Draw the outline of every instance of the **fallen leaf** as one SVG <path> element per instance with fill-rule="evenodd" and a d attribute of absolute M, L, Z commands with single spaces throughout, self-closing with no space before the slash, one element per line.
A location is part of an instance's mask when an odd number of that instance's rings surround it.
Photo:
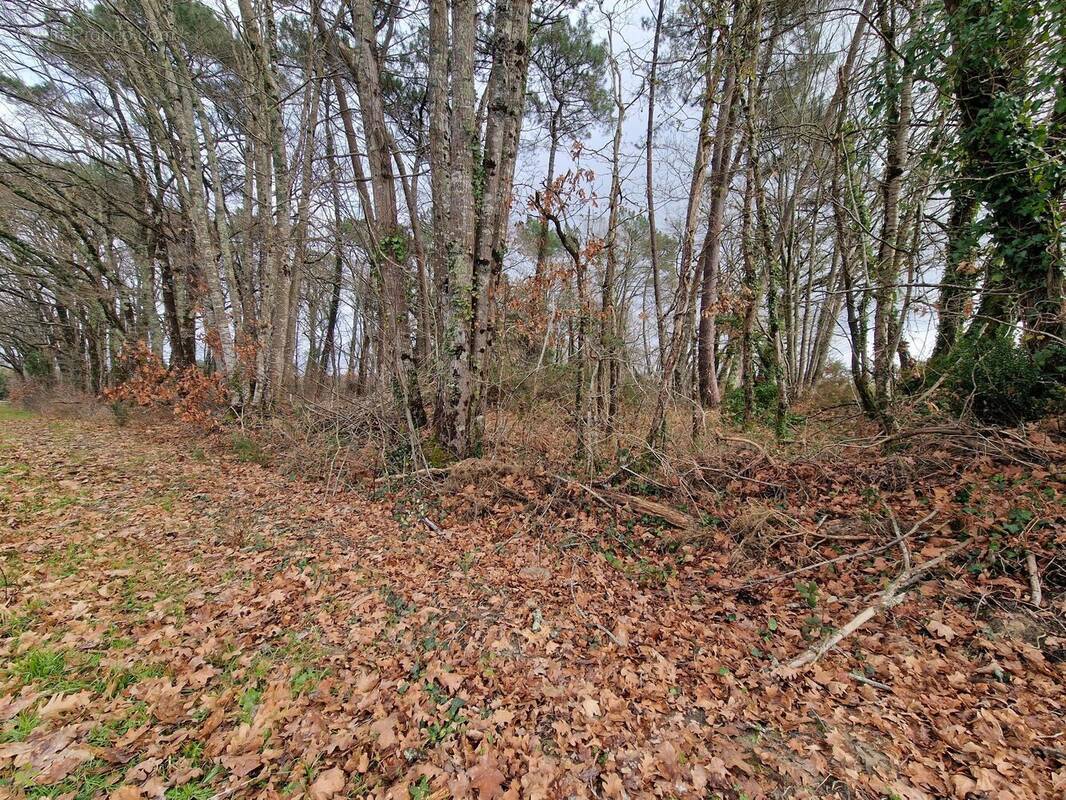
<path fill-rule="evenodd" d="M 66 695 L 61 693 L 53 696 L 38 712 L 41 719 L 49 719 L 68 712 L 88 707 L 92 699 L 92 693 L 86 690 L 78 693 Z"/>
<path fill-rule="evenodd" d="M 930 633 L 943 639 L 949 642 L 955 638 L 956 632 L 949 626 L 938 620 L 932 619 L 926 623 L 926 628 Z"/>
<path fill-rule="evenodd" d="M 503 794 L 502 786 L 505 776 L 486 755 L 481 762 L 470 770 L 468 774 L 472 788 L 477 789 L 479 800 L 492 800 Z"/>
<path fill-rule="evenodd" d="M 377 738 L 377 744 L 379 748 L 386 749 L 396 744 L 398 741 L 395 730 L 397 719 L 395 713 L 379 720 L 374 723 L 370 726 L 370 730 Z"/>
<path fill-rule="evenodd" d="M 334 767 L 319 774 L 310 787 L 310 797 L 314 800 L 327 800 L 343 790 L 346 782 L 345 773 L 340 768 Z"/>
<path fill-rule="evenodd" d="M 34 776 L 34 782 L 40 785 L 52 785 L 63 780 L 78 767 L 92 758 L 92 752 L 84 746 L 75 744 L 68 747 L 48 760 L 41 771 Z"/>

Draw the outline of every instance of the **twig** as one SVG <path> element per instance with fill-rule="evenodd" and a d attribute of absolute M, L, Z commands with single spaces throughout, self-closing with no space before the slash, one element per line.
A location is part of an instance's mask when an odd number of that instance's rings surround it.
<path fill-rule="evenodd" d="M 832 649 L 844 639 L 876 615 L 897 605 L 905 599 L 908 589 L 924 575 L 972 544 L 968 539 L 953 546 L 938 556 L 902 573 L 878 595 L 876 601 L 854 617 L 846 624 L 823 641 L 787 663 L 787 669 L 799 669 L 816 661 Z"/>
<path fill-rule="evenodd" d="M 588 486 L 579 482 L 559 476 L 552 477 L 568 486 L 581 489 L 608 507 L 624 506 L 645 515 L 658 517 L 674 527 L 687 530 L 694 530 L 698 528 L 698 523 L 694 518 L 682 512 L 658 502 L 634 495 L 627 494 L 619 491 L 602 488 L 595 490 Z"/>
<path fill-rule="evenodd" d="M 906 540 L 906 537 L 902 536 L 896 515 L 889 504 L 885 501 L 884 505 L 888 514 L 896 539 L 900 544 L 901 553 L 905 570 L 909 570 L 912 565 L 911 554 L 909 546 Z"/>
<path fill-rule="evenodd" d="M 891 692 L 892 688 L 890 685 L 884 683 L 867 677 L 855 671 L 853 671 L 848 673 L 852 678 L 858 682 L 869 686 Z"/>
<path fill-rule="evenodd" d="M 616 637 L 614 633 L 600 623 L 582 608 L 577 599 L 575 589 L 574 569 L 572 566 L 570 584 L 570 590 L 573 604 L 575 609 L 579 615 L 593 626 L 602 632 L 616 645 L 620 648 L 625 649 L 625 644 Z"/>
<path fill-rule="evenodd" d="M 884 551 L 903 541 L 915 533 L 920 526 L 934 516 L 935 512 L 930 512 L 913 525 L 907 532 L 898 536 L 886 544 L 864 550 L 857 553 L 847 554 L 824 560 L 774 576 L 743 584 L 727 591 L 738 591 L 790 577 L 822 567 L 848 560 L 860 558 L 864 556 L 876 554 Z"/>
<path fill-rule="evenodd" d="M 1039 608 L 1042 602 L 1042 592 L 1040 579 L 1035 556 L 1032 552 L 1028 552 L 1026 556 L 1026 563 L 1030 586 L 1031 597 L 1030 601 L 1032 605 Z"/>
<path fill-rule="evenodd" d="M 374 479 L 374 484 L 380 484 L 392 481 L 398 481 L 420 476 L 446 475 L 452 471 L 454 467 L 465 462 L 457 462 L 457 464 L 450 467 L 439 468 L 427 467 L 404 473 L 390 474 L 385 474 Z"/>

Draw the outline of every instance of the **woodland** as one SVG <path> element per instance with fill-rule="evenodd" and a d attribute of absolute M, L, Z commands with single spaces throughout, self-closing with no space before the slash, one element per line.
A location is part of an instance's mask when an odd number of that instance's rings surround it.
<path fill-rule="evenodd" d="M 1051 0 L 150 0 L 6 0 L 0 13 L 0 798 L 167 800 L 386 798 L 1052 798 L 1066 794 L 1066 227 L 1066 10 Z"/>

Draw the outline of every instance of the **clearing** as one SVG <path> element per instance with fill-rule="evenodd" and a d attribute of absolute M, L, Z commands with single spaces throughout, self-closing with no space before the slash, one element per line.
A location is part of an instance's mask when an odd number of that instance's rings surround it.
<path fill-rule="evenodd" d="M 749 568 L 712 541 L 655 548 L 665 531 L 646 525 L 605 526 L 591 511 L 566 517 L 546 512 L 537 524 L 507 524 L 507 507 L 433 531 L 420 521 L 429 508 L 417 499 L 337 493 L 276 474 L 239 451 L 193 447 L 177 429 L 150 430 L 35 417 L 0 408 L 0 546 L 3 556 L 0 711 L 0 795 L 73 798 L 350 797 L 439 798 L 554 797 L 1055 797 L 1065 790 L 1062 640 L 995 615 L 943 599 L 964 584 L 959 562 L 801 674 L 773 675 L 773 669 L 864 606 L 862 587 L 818 573 L 821 586 L 788 580 L 737 591 Z M 891 563 L 858 566 L 868 591 L 883 585 Z M 946 549 L 935 538 L 915 547 L 916 562 Z M 477 502 L 475 486 L 457 489 Z"/>

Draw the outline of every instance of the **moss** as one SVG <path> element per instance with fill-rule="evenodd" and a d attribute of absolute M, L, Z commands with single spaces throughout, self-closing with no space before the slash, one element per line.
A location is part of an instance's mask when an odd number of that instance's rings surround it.
<path fill-rule="evenodd" d="M 433 468 L 439 468 L 447 466 L 454 462 L 454 458 L 447 448 L 440 443 L 436 438 L 432 438 L 422 444 L 422 451 L 428 465 Z"/>

